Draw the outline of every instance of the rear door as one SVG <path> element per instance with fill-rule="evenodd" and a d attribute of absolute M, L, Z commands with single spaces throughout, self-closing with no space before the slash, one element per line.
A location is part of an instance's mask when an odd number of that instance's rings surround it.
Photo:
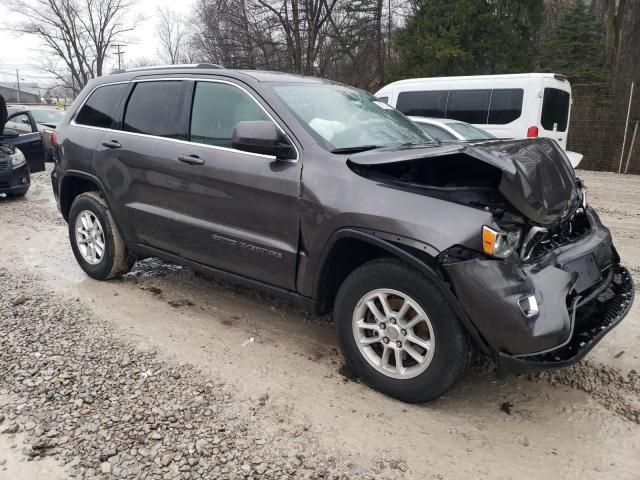
<path fill-rule="evenodd" d="M 571 91 L 568 83 L 559 81 L 551 78 L 545 78 L 543 83 L 542 100 L 540 111 L 540 136 L 555 139 L 566 151 L 566 146 L 570 119 L 571 99 Z"/>
<path fill-rule="evenodd" d="M 184 244 L 191 234 L 186 223 L 173 221 L 177 213 L 185 208 L 180 195 L 176 193 L 184 187 L 179 178 L 180 163 L 178 157 L 183 148 L 181 143 L 187 139 L 188 121 L 187 90 L 188 82 L 180 79 L 167 78 L 158 81 L 146 79 L 134 81 L 128 86 L 112 129 L 102 132 L 93 161 L 94 169 L 103 183 L 115 217 L 119 222 L 127 241 L 142 244 L 188 257 L 188 252 L 183 248 L 175 247 Z"/>

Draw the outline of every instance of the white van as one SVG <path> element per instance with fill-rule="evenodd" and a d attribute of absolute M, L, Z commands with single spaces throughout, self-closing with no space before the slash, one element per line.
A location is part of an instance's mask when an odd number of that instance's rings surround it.
<path fill-rule="evenodd" d="M 572 101 L 570 84 L 565 76 L 549 73 L 526 73 L 520 74 L 444 77 L 411 79 L 394 82 L 382 88 L 374 95 L 409 116 L 448 118 L 470 123 L 491 133 L 498 138 L 548 137 L 555 139 L 566 151 L 566 146 Z"/>

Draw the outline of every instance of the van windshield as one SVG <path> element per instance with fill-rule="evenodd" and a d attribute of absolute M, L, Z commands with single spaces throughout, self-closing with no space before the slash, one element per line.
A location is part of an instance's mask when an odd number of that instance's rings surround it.
<path fill-rule="evenodd" d="M 552 131 L 565 132 L 567 127 L 570 103 L 570 93 L 556 88 L 545 88 L 543 102 L 541 118 L 541 125 L 545 130 Z"/>
<path fill-rule="evenodd" d="M 311 135 L 320 139 L 327 149 L 338 153 L 389 146 L 431 143 L 432 139 L 412 122 L 392 107 L 363 91 L 339 85 L 325 84 L 277 84 L 273 88 L 275 92 Z"/>

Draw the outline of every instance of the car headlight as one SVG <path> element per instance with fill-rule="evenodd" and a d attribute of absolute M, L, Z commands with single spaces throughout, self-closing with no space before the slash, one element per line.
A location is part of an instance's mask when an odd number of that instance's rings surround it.
<path fill-rule="evenodd" d="M 506 232 L 497 230 L 487 226 L 483 226 L 482 235 L 482 244 L 484 253 L 496 258 L 505 258 L 511 255 L 518 246 L 520 241 L 521 231 L 518 230 Z"/>
<path fill-rule="evenodd" d="M 14 153 L 9 157 L 11 157 L 12 165 L 15 168 L 23 166 L 26 162 L 26 159 L 24 155 L 20 150 L 16 149 Z"/>

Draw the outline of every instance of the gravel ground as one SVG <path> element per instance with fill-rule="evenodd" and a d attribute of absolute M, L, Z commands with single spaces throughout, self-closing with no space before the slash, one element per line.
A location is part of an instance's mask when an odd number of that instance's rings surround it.
<path fill-rule="evenodd" d="M 32 296 L 23 292 L 33 291 L 34 279 L 16 276 L 0 267 L 0 286 L 4 294 L 0 307 L 0 376 L 3 380 L 1 394 L 8 399 L 1 408 L 1 433 L 11 435 L 23 431 L 26 435 L 20 451 L 29 459 L 51 455 L 68 467 L 70 476 L 81 478 L 147 478 L 151 479 L 214 478 L 370 478 L 372 474 L 339 463 L 334 456 L 323 456 L 315 447 L 315 440 L 303 431 L 284 441 L 261 434 L 262 410 L 270 408 L 268 395 L 262 396 L 254 403 L 240 399 L 224 383 L 206 379 L 195 367 L 160 361 L 154 351 L 141 351 L 114 334 L 110 325 L 92 319 L 80 305 L 72 305 L 53 294 Z M 403 470 L 407 465 L 382 461 L 383 466 Z"/>
<path fill-rule="evenodd" d="M 454 391 L 430 405 L 405 405 L 369 390 L 346 371 L 335 344 L 330 317 L 314 318 L 280 301 L 247 289 L 201 278 L 188 269 L 152 259 L 141 261 L 124 279 L 108 282 L 89 281 L 74 262 L 68 243 L 66 225 L 54 207 L 47 173 L 33 175 L 31 190 L 25 199 L 0 199 L 0 244 L 5 259 L 0 263 L 0 478 L 15 480 L 55 480 L 67 478 L 207 478 L 447 478 L 596 478 L 637 479 L 640 468 L 640 311 L 637 301 L 629 317 L 585 359 L 573 367 L 495 381 L 491 362 L 480 362 Z M 589 187 L 589 198 L 611 230 L 623 260 L 640 281 L 640 178 L 579 171 Z"/>

